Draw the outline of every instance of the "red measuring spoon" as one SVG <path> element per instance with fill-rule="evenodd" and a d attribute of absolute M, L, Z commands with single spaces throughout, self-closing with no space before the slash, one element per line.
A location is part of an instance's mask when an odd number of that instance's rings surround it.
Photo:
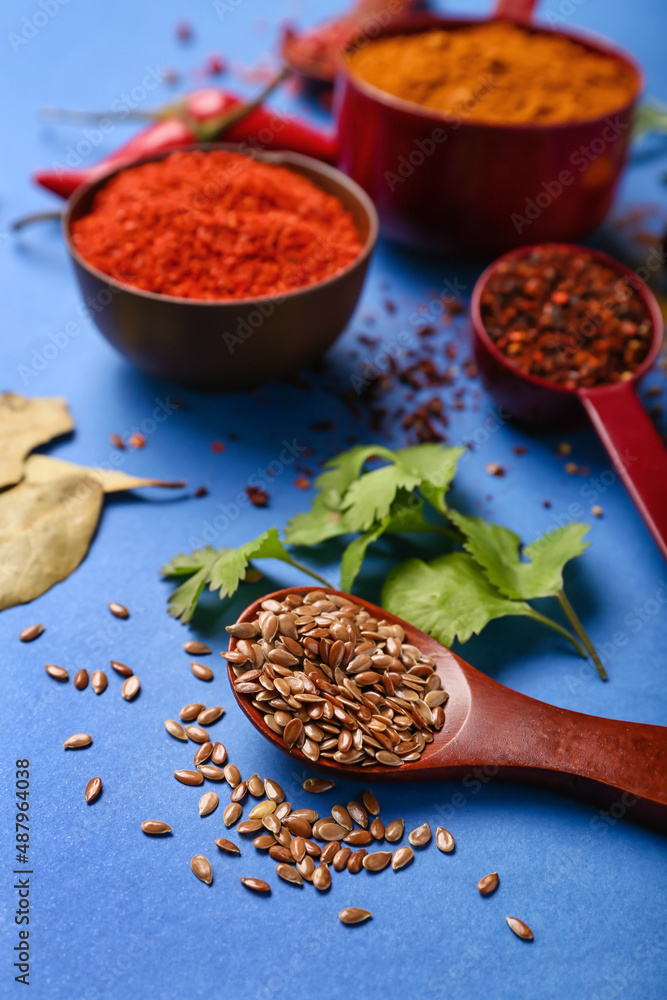
<path fill-rule="evenodd" d="M 629 380 L 590 388 L 568 389 L 538 377 L 520 372 L 493 343 L 482 322 L 480 303 L 482 289 L 500 262 L 525 255 L 536 247 L 530 246 L 513 250 L 494 261 L 480 276 L 473 289 L 471 308 L 474 353 L 485 388 L 513 418 L 551 429 L 574 424 L 587 412 L 607 450 L 616 473 L 621 477 L 663 554 L 667 559 L 667 452 L 654 426 L 637 396 L 637 386 L 658 356 L 663 340 L 663 320 L 657 301 L 647 286 L 628 268 L 601 252 L 578 246 L 562 244 L 574 252 L 591 257 L 616 270 L 621 278 L 632 279 L 632 285 L 645 302 L 653 325 L 653 339 L 648 355 Z"/>
<path fill-rule="evenodd" d="M 372 617 L 402 626 L 407 640 L 433 659 L 444 690 L 450 694 L 445 707 L 445 725 L 425 747 L 419 760 L 397 767 L 344 765 L 321 756 L 315 763 L 295 748 L 288 750 L 281 737 L 266 724 L 264 714 L 234 688 L 235 675 L 232 665 L 228 665 L 229 678 L 239 707 L 267 740 L 306 767 L 314 767 L 330 775 L 363 781 L 476 778 L 496 778 L 534 782 L 605 804 L 613 820 L 627 816 L 667 830 L 667 727 L 604 719 L 551 706 L 515 692 L 483 674 L 436 641 L 407 622 L 358 597 L 331 590 L 322 591 L 344 597 L 367 610 Z M 242 613 L 238 621 L 254 621 L 260 613 L 262 602 L 270 598 L 281 603 L 289 593 L 307 594 L 313 586 L 282 589 L 256 600 Z M 237 646 L 233 637 L 228 645 L 231 651 Z"/>

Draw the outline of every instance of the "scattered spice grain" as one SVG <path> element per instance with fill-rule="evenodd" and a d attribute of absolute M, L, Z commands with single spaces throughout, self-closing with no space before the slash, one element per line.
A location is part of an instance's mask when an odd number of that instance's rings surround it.
<path fill-rule="evenodd" d="M 212 869 L 210 863 L 206 857 L 202 855 L 195 855 L 191 860 L 190 865 L 193 872 L 198 879 L 205 883 L 210 885 L 212 883 L 213 877 Z"/>
<path fill-rule="evenodd" d="M 93 777 L 87 783 L 85 791 L 85 801 L 89 804 L 96 800 L 102 791 L 102 782 L 100 777 Z"/>
<path fill-rule="evenodd" d="M 34 624 L 23 629 L 19 634 L 20 641 L 25 642 L 29 642 L 33 641 L 43 633 L 45 628 L 44 624 Z"/>
<path fill-rule="evenodd" d="M 157 836 L 172 833 L 172 827 L 163 821 L 149 820 L 141 823 L 141 828 L 144 833 L 151 836 Z"/>
<path fill-rule="evenodd" d="M 339 918 L 341 922 L 347 925 L 353 925 L 363 922 L 372 917 L 372 911 L 355 907 L 346 907 L 339 912 Z"/>
<path fill-rule="evenodd" d="M 61 682 L 65 682 L 69 680 L 69 674 L 67 670 L 57 665 L 47 663 L 45 666 L 46 671 L 49 676 Z"/>
<path fill-rule="evenodd" d="M 534 935 L 531 929 L 523 921 L 518 918 L 507 916 L 506 920 L 513 933 L 524 940 L 533 940 Z"/>
<path fill-rule="evenodd" d="M 117 602 L 113 601 L 108 604 L 110 612 L 116 617 L 121 619 L 125 619 L 129 618 L 129 610 L 123 605 Z"/>
<path fill-rule="evenodd" d="M 481 895 L 488 895 L 494 892 L 499 884 L 499 878 L 497 872 L 495 872 L 487 875 L 480 879 L 476 886 Z"/>

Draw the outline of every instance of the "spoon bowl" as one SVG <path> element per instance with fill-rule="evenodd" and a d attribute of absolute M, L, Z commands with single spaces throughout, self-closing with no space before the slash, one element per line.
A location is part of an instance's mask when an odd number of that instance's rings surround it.
<path fill-rule="evenodd" d="M 627 816 L 667 830 L 667 727 L 604 719 L 551 706 L 515 692 L 484 675 L 433 638 L 407 622 L 362 599 L 338 591 L 323 589 L 323 593 L 344 597 L 379 619 L 403 627 L 407 640 L 433 659 L 444 690 L 448 692 L 444 726 L 425 747 L 419 760 L 396 767 L 343 765 L 326 758 L 313 762 L 296 748 L 288 749 L 280 736 L 268 727 L 263 715 L 236 688 L 232 664 L 228 665 L 229 679 L 238 705 L 262 735 L 299 764 L 335 777 L 359 780 L 448 780 L 472 776 L 535 782 L 610 806 L 614 817 Z M 266 599 L 282 602 L 288 594 L 307 594 L 313 587 L 290 587 L 268 594 L 250 604 L 239 617 L 240 622 L 254 621 Z M 229 648 L 234 651 L 237 640 L 230 638 Z"/>

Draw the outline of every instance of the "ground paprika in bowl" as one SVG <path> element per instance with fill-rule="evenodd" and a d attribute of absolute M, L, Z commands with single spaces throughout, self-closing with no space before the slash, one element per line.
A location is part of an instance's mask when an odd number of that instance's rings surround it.
<path fill-rule="evenodd" d="M 372 196 L 378 210 L 384 235 L 414 247 L 483 255 L 496 254 L 531 241 L 575 242 L 601 223 L 610 206 L 626 157 L 634 107 L 643 86 L 642 74 L 630 56 L 591 36 L 530 25 L 534 0 L 497 0 L 493 17 L 487 22 L 422 15 L 402 23 L 397 15 L 376 38 L 361 38 L 349 51 L 338 80 L 337 98 L 340 166 Z M 524 35 L 527 56 L 532 42 L 541 55 L 532 70 L 520 60 L 519 46 L 509 42 Z M 603 86 L 595 86 L 597 67 L 606 67 L 607 102 Z M 450 39 L 451 59 L 442 47 L 442 37 Z M 496 36 L 506 32 L 509 44 L 503 47 Z M 573 58 L 579 52 L 580 86 Z M 414 39 L 424 39 L 421 52 Z"/>
<path fill-rule="evenodd" d="M 208 390 L 246 387 L 290 374 L 319 357 L 345 328 L 357 304 L 378 230 L 375 208 L 357 184 L 328 165 L 294 153 L 242 152 L 221 143 L 149 157 L 113 172 L 74 192 L 63 217 L 63 230 L 81 290 L 90 309 L 90 316 L 107 339 L 144 372 Z M 188 156 L 199 170 L 192 173 Z"/>

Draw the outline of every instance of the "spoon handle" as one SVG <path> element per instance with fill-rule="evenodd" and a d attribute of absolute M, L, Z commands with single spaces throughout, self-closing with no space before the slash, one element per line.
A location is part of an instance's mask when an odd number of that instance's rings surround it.
<path fill-rule="evenodd" d="M 497 775 L 513 779 L 534 781 L 605 803 L 610 816 L 615 820 L 625 816 L 667 829 L 667 727 L 606 719 L 570 711 L 540 702 L 507 688 L 481 673 L 457 657 L 470 685 L 472 697 L 471 711 L 459 736 L 451 746 L 460 761 L 482 760 L 486 767 L 497 767 Z"/>
<path fill-rule="evenodd" d="M 667 559 L 667 452 L 654 426 L 637 396 L 634 383 L 630 381 L 607 386 L 579 390 L 579 396 L 612 460 L 615 471 L 623 480 L 662 553 Z"/>

